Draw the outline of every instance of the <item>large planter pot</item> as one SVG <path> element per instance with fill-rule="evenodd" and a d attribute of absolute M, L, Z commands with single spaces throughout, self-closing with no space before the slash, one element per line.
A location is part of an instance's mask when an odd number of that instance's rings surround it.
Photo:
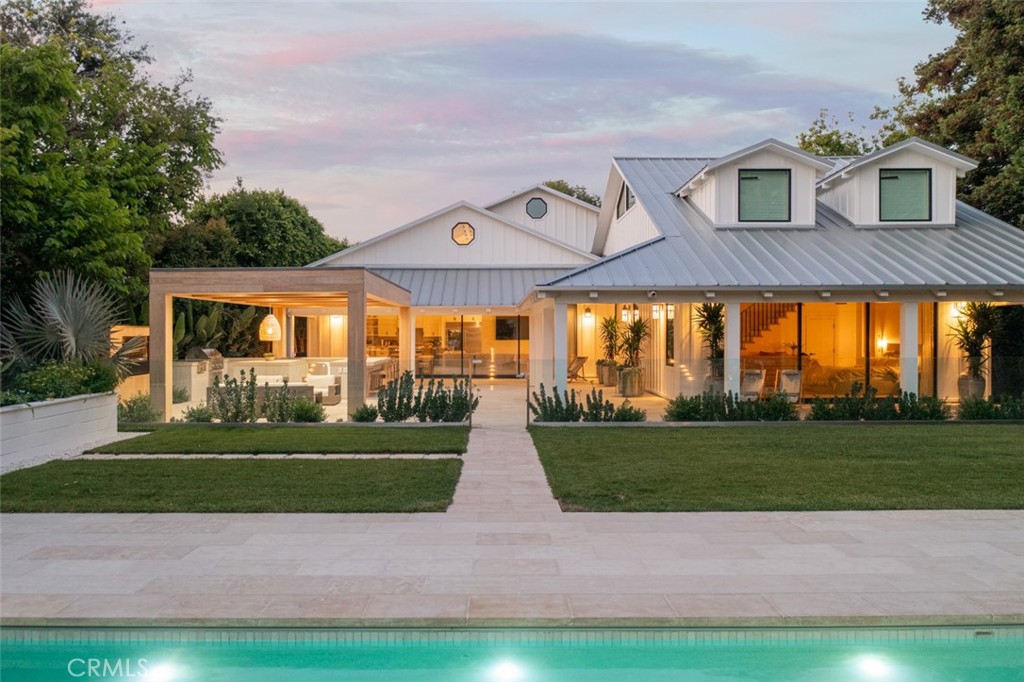
<path fill-rule="evenodd" d="M 643 370 L 636 368 L 623 368 L 618 370 L 617 375 L 617 390 L 619 395 L 623 397 L 637 397 L 643 395 Z"/>
<path fill-rule="evenodd" d="M 975 377 L 968 374 L 962 374 L 958 379 L 958 387 L 959 397 L 961 401 L 969 399 L 978 399 L 983 398 L 986 386 L 986 381 L 984 377 Z"/>
<path fill-rule="evenodd" d="M 81 451 L 86 448 L 111 441 L 117 436 L 117 395 L 112 393 L 86 395 L 7 406 L 0 409 L 0 470 L 7 471 L 37 464 Z"/>
<path fill-rule="evenodd" d="M 617 382 L 617 375 L 616 366 L 609 364 L 599 364 L 597 367 L 599 383 L 603 386 L 615 386 Z"/>

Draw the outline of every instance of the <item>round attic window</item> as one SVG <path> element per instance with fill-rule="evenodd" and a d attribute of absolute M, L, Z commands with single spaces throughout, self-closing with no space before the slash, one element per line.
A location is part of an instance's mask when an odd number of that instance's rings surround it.
<path fill-rule="evenodd" d="M 548 208 L 546 203 L 542 198 L 534 197 L 529 200 L 526 205 L 526 211 L 529 216 L 534 219 L 541 219 L 546 215 Z"/>

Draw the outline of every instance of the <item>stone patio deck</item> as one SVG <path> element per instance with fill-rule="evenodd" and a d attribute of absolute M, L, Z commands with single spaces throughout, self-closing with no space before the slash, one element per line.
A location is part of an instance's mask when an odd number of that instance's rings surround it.
<path fill-rule="evenodd" d="M 486 389 L 453 505 L 446 513 L 357 515 L 302 514 L 15 514 L 2 517 L 1 615 L 5 624 L 115 624 L 369 626 L 630 625 L 701 626 L 847 624 L 1024 624 L 1024 511 L 927 511 L 771 513 L 562 513 L 552 497 L 523 421 L 521 397 Z"/>

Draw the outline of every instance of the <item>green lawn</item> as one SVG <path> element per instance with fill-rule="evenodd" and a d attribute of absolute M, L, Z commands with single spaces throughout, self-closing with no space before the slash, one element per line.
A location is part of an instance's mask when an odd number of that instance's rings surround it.
<path fill-rule="evenodd" d="M 469 428 L 464 426 L 421 428 L 398 427 L 310 426 L 265 426 L 177 425 L 97 448 L 89 452 L 113 454 L 212 454 L 233 453 L 237 454 L 354 453 L 464 453 L 468 442 Z"/>
<path fill-rule="evenodd" d="M 459 458 L 429 460 L 226 460 L 206 459 L 55 461 L 36 467 L 11 472 L 0 477 L 0 512 L 15 512 L 389 512 L 442 512 L 450 505 L 463 463 Z"/>
<path fill-rule="evenodd" d="M 565 511 L 712 511 L 906 509 L 1024 509 L 1024 425 L 806 425 L 681 428 L 530 428 L 554 494 Z"/>

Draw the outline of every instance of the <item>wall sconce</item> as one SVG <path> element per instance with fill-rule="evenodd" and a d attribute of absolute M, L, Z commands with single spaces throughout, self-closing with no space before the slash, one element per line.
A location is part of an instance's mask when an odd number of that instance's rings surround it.
<path fill-rule="evenodd" d="M 888 344 L 889 346 L 888 340 L 884 337 L 880 337 L 877 342 L 877 346 L 880 353 L 884 355 L 888 350 Z"/>
<path fill-rule="evenodd" d="M 656 320 L 661 318 L 660 311 L 660 305 L 656 304 L 652 306 L 652 318 Z"/>
<path fill-rule="evenodd" d="M 282 337 L 282 329 L 280 324 L 276 317 L 271 313 L 264 317 L 259 326 L 259 340 L 272 342 L 281 341 Z"/>
<path fill-rule="evenodd" d="M 589 321 L 593 318 L 593 314 L 590 307 L 586 307 L 583 315 L 584 319 Z"/>
<path fill-rule="evenodd" d="M 621 314 L 621 318 L 622 322 L 626 323 L 630 323 L 630 317 L 631 317 L 629 308 L 623 307 Z"/>

